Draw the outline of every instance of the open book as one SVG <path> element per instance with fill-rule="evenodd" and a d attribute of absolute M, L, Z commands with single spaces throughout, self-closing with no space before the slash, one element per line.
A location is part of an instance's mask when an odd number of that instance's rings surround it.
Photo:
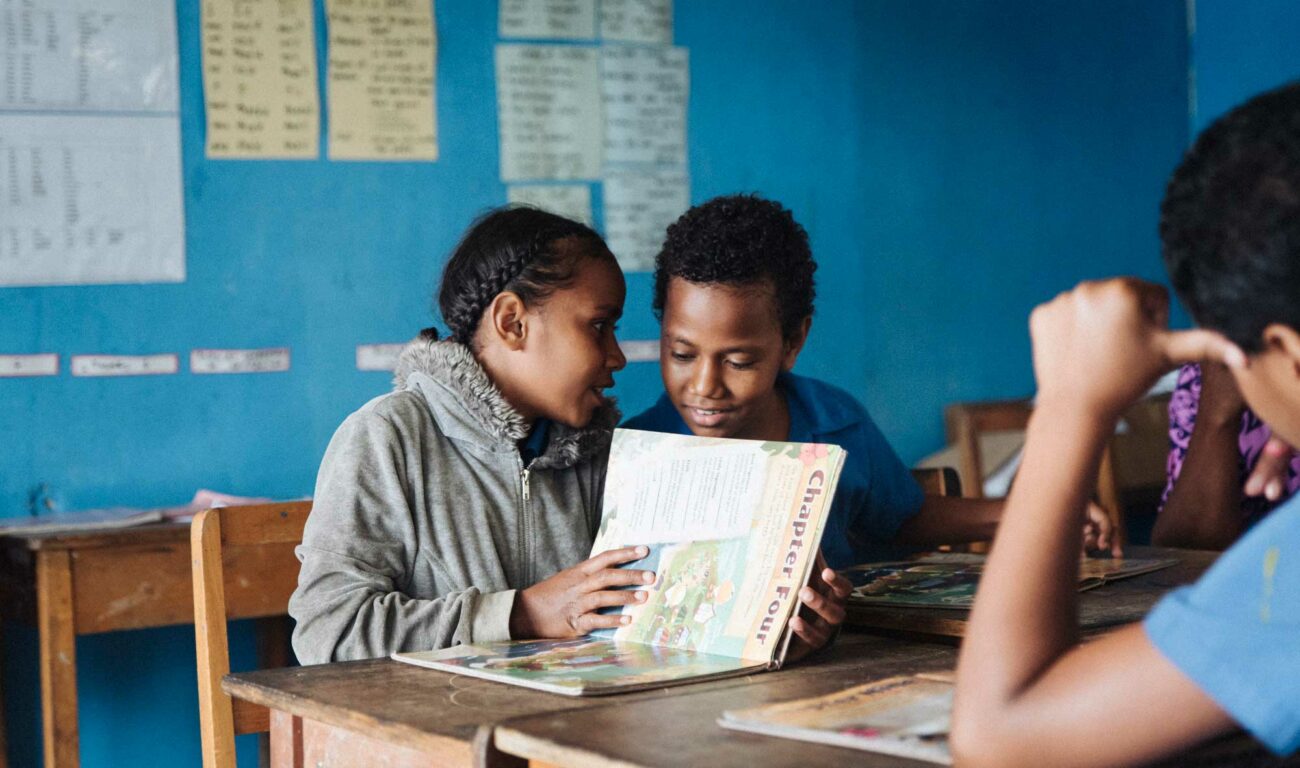
<path fill-rule="evenodd" d="M 603 502 L 603 517 L 591 554 L 629 545 L 647 545 L 650 555 L 625 567 L 656 571 L 655 584 L 635 587 L 649 593 L 646 602 L 617 609 L 630 617 L 630 624 L 577 639 L 499 642 L 393 655 L 397 661 L 569 695 L 598 695 L 736 675 L 781 666 L 789 640 L 787 622 L 798 604 L 797 594 L 810 575 L 845 454 L 838 446 L 693 437 L 620 429 L 614 432 Z"/>
<path fill-rule="evenodd" d="M 951 553 L 938 553 L 907 561 L 865 564 L 840 571 L 855 587 L 849 599 L 850 607 L 854 605 L 930 607 L 935 608 L 969 608 L 973 605 L 976 591 L 985 560 L 983 555 Z M 1083 558 L 1080 562 L 1079 589 L 1083 591 L 1112 581 L 1155 571 L 1177 564 L 1177 559 Z"/>
<path fill-rule="evenodd" d="M 948 765 L 952 763 L 948 745 L 954 687 L 951 672 L 894 677 L 858 686 L 828 695 L 724 713 L 717 723 L 728 729 L 883 753 Z"/>

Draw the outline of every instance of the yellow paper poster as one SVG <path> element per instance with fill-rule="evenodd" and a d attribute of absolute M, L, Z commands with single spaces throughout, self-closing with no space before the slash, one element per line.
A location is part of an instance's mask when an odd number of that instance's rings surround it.
<path fill-rule="evenodd" d="M 202 62 L 207 125 L 206 153 L 209 158 L 314 158 L 319 156 L 319 108 L 312 0 L 272 0 L 264 3 L 247 0 L 202 0 Z"/>
<path fill-rule="evenodd" d="M 432 0 L 326 0 L 329 35 L 328 83 L 330 111 L 329 158 L 339 160 L 436 160 L 438 156 L 435 87 L 436 35 Z"/>

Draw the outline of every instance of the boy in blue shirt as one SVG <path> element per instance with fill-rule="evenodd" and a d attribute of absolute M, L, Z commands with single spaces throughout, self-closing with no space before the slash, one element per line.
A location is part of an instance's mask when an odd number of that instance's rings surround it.
<path fill-rule="evenodd" d="M 805 231 L 781 204 L 746 194 L 715 198 L 688 211 L 671 226 L 656 262 L 654 308 L 661 322 L 661 370 L 666 391 L 654 406 L 623 424 L 630 428 L 703 436 L 839 444 L 848 454 L 821 544 L 826 562 L 835 569 L 895 555 L 884 545 L 932 545 L 990 539 L 1001 516 L 1002 501 L 925 496 L 861 404 L 838 387 L 791 372 L 812 325 L 815 263 Z M 1091 545 L 1113 546 L 1109 520 L 1100 508 L 1089 506 Z"/>
<path fill-rule="evenodd" d="M 666 392 L 653 407 L 623 424 L 630 428 L 703 436 L 838 444 L 848 452 L 822 538 L 823 566 L 799 595 L 805 609 L 790 623 L 797 640 L 790 655 L 796 658 L 827 643 L 844 617 L 844 604 L 852 586 L 832 569 L 896 556 L 886 545 L 933 545 L 990 539 L 1001 515 L 1002 501 L 925 496 L 861 404 L 838 387 L 790 372 L 811 328 L 815 293 L 813 260 L 806 232 L 781 204 L 754 196 L 736 195 L 717 198 L 689 210 L 671 226 L 656 262 L 654 309 L 661 322 L 661 370 Z M 1090 547 L 1118 547 L 1104 510 L 1089 504 L 1083 541 Z"/>
<path fill-rule="evenodd" d="M 1170 180 L 1161 212 L 1163 255 L 1173 285 L 1202 330 L 1167 331 L 1168 299 L 1161 287 L 1130 279 L 1085 284 L 1036 309 L 1030 320 L 1038 394 L 1022 465 L 987 565 L 960 656 L 951 742 L 958 765 L 1125 765 L 1150 762 L 1241 725 L 1278 755 L 1300 749 L 1300 496 L 1284 504 L 1225 552 L 1201 581 L 1167 595 L 1142 624 L 1124 628 L 1083 646 L 1077 644 L 1075 565 L 1078 532 L 1073 522 L 1117 416 L 1167 369 L 1186 361 L 1225 363 L 1248 404 L 1288 445 L 1300 445 L 1300 82 L 1254 98 L 1218 120 L 1201 135 Z"/>

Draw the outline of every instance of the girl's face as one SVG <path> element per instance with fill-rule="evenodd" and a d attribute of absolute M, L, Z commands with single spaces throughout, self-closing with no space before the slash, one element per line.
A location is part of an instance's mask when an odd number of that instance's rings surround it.
<path fill-rule="evenodd" d="M 526 311 L 526 335 L 519 354 L 511 362 L 511 385 L 503 388 L 513 405 L 528 418 L 545 417 L 576 428 L 587 425 L 598 407 L 603 403 L 602 391 L 613 385 L 613 374 L 627 364 L 615 338 L 615 325 L 622 314 L 626 291 L 623 275 L 612 259 L 582 256 L 579 260 L 574 281 Z"/>
<path fill-rule="evenodd" d="M 666 288 L 662 322 L 661 369 L 666 392 L 692 433 L 700 436 L 784 440 L 786 420 L 784 405 L 775 384 L 779 372 L 791 370 L 802 344 L 802 338 L 789 343 L 782 334 L 772 289 L 690 283 L 682 278 L 672 278 Z"/>

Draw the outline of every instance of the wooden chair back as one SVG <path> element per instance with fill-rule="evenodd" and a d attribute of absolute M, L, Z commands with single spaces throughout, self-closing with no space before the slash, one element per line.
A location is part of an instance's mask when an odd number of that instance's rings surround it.
<path fill-rule="evenodd" d="M 944 414 L 948 441 L 957 448 L 958 468 L 961 476 L 964 495 L 971 498 L 984 498 L 983 481 L 985 476 L 980 447 L 981 436 L 987 432 L 1008 431 L 1025 431 L 1032 409 L 1032 400 L 1026 399 L 1002 400 L 952 404 L 947 407 Z"/>
<path fill-rule="evenodd" d="M 202 753 L 204 768 L 233 768 L 235 764 L 235 735 L 269 731 L 269 710 L 231 697 L 221 689 L 221 678 L 230 672 L 227 620 L 231 617 L 249 618 L 286 615 L 289 598 L 296 587 L 300 565 L 292 550 L 301 540 L 311 504 L 310 500 L 250 506 L 209 509 L 196 515 L 191 525 L 191 546 Z"/>
<path fill-rule="evenodd" d="M 942 496 L 957 497 L 962 495 L 962 486 L 957 471 L 951 467 L 939 467 L 935 468 L 915 468 L 911 470 L 913 477 L 921 487 L 925 494 Z"/>

